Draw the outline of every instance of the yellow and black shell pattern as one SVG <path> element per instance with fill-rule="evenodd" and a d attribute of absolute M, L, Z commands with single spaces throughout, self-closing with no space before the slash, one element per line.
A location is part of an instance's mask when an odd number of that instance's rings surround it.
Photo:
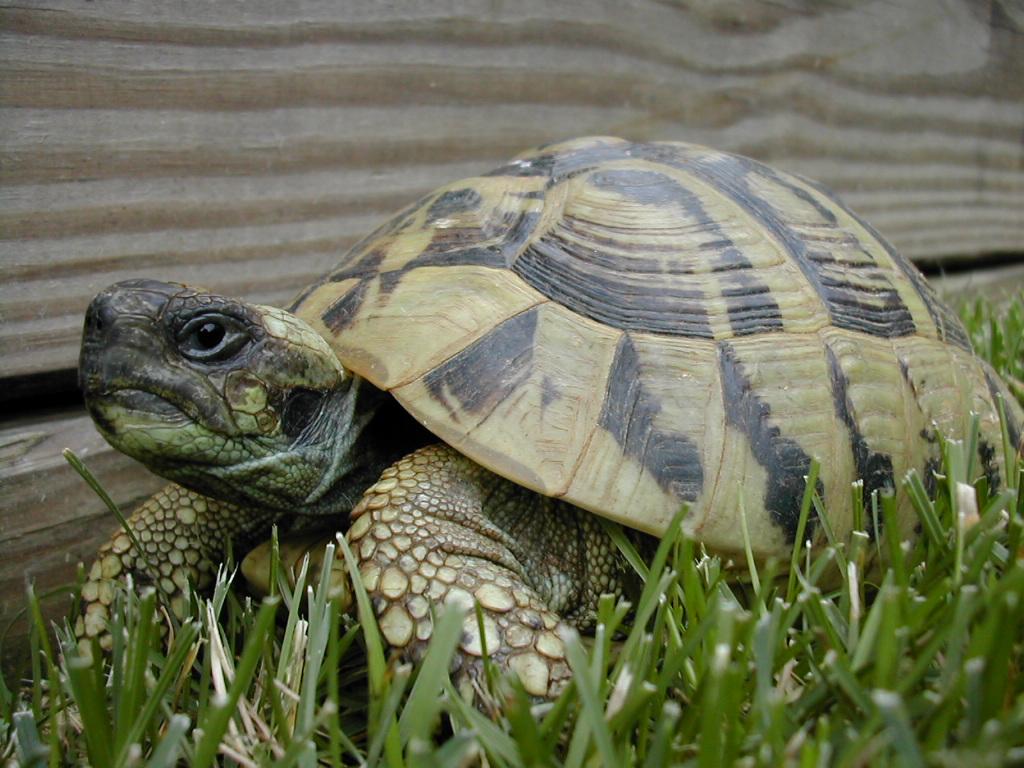
<path fill-rule="evenodd" d="M 980 414 L 979 464 L 997 485 L 1004 466 L 996 393 L 1006 391 L 991 370 L 974 356 L 963 327 L 911 264 L 825 188 L 746 158 L 684 143 L 636 143 L 596 136 L 538 148 L 483 176 L 447 185 L 397 215 L 350 251 L 339 266 L 306 291 L 292 308 L 330 341 L 345 365 L 395 397 L 439 438 L 481 464 L 520 484 L 653 534 L 661 533 L 684 502 L 690 506 L 685 529 L 716 552 L 742 550 L 741 513 L 759 557 L 790 552 L 811 457 L 822 462 L 818 488 L 837 535 L 845 536 L 854 521 L 850 482 L 863 479 L 865 492 L 893 486 L 913 467 L 929 480 L 940 456 L 939 435 L 962 435 L 970 411 Z M 1018 445 L 1022 413 L 1008 394 L 1013 410 L 1010 428 Z M 914 518 L 902 501 L 901 523 L 909 534 Z"/>

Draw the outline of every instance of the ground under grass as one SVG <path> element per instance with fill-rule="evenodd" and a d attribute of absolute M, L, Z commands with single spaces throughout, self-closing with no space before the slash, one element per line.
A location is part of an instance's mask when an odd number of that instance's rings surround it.
<path fill-rule="evenodd" d="M 894 531 L 892 498 L 873 499 L 860 531 L 814 555 L 797 547 L 790 561 L 756 569 L 744 583 L 727 579 L 723 563 L 670 532 L 652 562 L 633 561 L 646 577 L 646 589 L 633 606 L 604 602 L 596 636 L 567 642 L 574 681 L 556 702 L 537 705 L 514 683 L 493 674 L 484 708 L 473 707 L 451 687 L 446 670 L 466 617 L 453 611 L 439 615 L 426 663 L 415 669 L 387 655 L 364 594 L 356 617 L 339 616 L 323 590 L 295 587 L 260 603 L 231 588 L 227 571 L 211 597 L 195 600 L 190 615 L 165 643 L 155 623 L 161 612 L 155 595 L 123 591 L 112 654 L 80 652 L 66 627 L 45 627 L 35 595 L 26 597 L 34 621 L 32 680 L 0 682 L 0 759 L 31 765 L 400 765 L 696 765 L 1004 765 L 1024 763 L 1024 501 L 1024 467 L 1006 443 L 1012 490 L 993 491 L 980 479 L 971 437 L 948 444 L 933 499 L 925 493 L 923 478 L 913 473 L 904 481 L 922 525 L 915 543 L 876 540 L 866 533 L 877 522 Z M 1024 295 L 996 314 L 981 302 L 963 312 L 979 353 L 991 360 L 1019 397 L 1024 391 Z M 820 500 L 808 493 L 803 506 L 805 521 L 822 513 Z"/>

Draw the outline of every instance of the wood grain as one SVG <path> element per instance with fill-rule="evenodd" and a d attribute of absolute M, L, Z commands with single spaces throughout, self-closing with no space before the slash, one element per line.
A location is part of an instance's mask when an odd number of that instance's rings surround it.
<path fill-rule="evenodd" d="M 282 303 L 388 213 L 441 183 L 484 170 L 530 145 L 582 133 L 618 134 L 634 139 L 685 139 L 745 153 L 829 183 L 906 253 L 918 260 L 1021 250 L 1024 243 L 1024 17 L 1016 3 L 918 0 L 903 2 L 545 3 L 346 3 L 343 7 L 322 0 L 282 6 L 267 2 L 88 4 L 71 1 L 0 8 L 0 284 L 0 379 L 74 367 L 82 312 L 91 294 L 119 278 L 149 276 L 193 282 L 264 301 Z"/>

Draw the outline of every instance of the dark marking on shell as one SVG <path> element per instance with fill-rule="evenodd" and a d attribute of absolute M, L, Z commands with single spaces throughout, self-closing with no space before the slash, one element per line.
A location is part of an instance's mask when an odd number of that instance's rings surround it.
<path fill-rule="evenodd" d="M 1015 414 L 1007 400 L 1007 396 L 1002 394 L 1001 387 L 990 370 L 983 366 L 983 371 L 987 385 L 994 407 L 998 409 L 998 403 L 1001 395 L 1004 402 L 1005 421 L 1008 435 L 1011 445 L 1020 453 L 1024 453 L 1024 437 L 1022 433 L 1024 426 L 1017 421 Z"/>
<path fill-rule="evenodd" d="M 750 187 L 749 179 L 756 175 L 764 182 L 776 184 L 811 205 L 822 216 L 822 225 L 827 228 L 836 224 L 835 216 L 806 190 L 782 178 L 771 169 L 747 158 L 719 153 L 714 157 L 676 164 L 684 170 L 696 175 L 734 200 L 782 244 L 826 305 L 833 324 L 839 327 L 885 338 L 908 336 L 917 331 L 912 316 L 893 285 L 852 233 L 837 229 L 815 240 L 789 226 L 785 212 L 777 209 Z M 863 253 L 862 260 L 839 263 L 829 250 L 830 246 Z M 867 286 L 846 280 L 847 276 L 854 273 L 873 285 Z"/>
<path fill-rule="evenodd" d="M 892 458 L 887 454 L 871 450 L 863 434 L 860 430 L 849 393 L 849 381 L 831 347 L 826 344 L 825 349 L 828 362 L 831 388 L 836 415 L 848 428 L 857 477 L 863 481 L 865 508 L 870 510 L 870 500 L 873 493 L 895 488 Z M 869 535 L 875 535 L 874 526 L 870 526 Z"/>
<path fill-rule="evenodd" d="M 629 146 L 626 152 L 628 156 L 666 165 L 678 169 L 684 169 L 689 161 L 676 147 L 663 143 L 637 143 Z"/>
<path fill-rule="evenodd" d="M 722 294 L 725 299 L 731 329 L 735 336 L 742 336 L 783 330 L 783 319 L 777 303 L 771 295 L 771 291 L 768 286 L 755 278 L 751 273 L 743 271 L 733 271 L 721 279 Z"/>
<path fill-rule="evenodd" d="M 710 225 L 710 219 L 693 193 L 685 189 L 668 176 L 654 171 L 631 169 L 612 169 L 596 171 L 587 179 L 588 183 L 600 189 L 612 191 L 621 196 L 644 205 L 655 206 L 676 205 L 688 210 L 703 226 Z"/>
<path fill-rule="evenodd" d="M 338 267 L 309 286 L 296 298 L 288 308 L 293 313 L 297 311 L 306 300 L 315 290 L 328 283 L 345 281 L 351 278 L 358 278 L 361 282 L 361 294 L 365 295 L 367 283 L 376 275 L 385 256 L 384 250 L 377 248 L 367 250 L 368 245 L 374 241 L 375 237 L 371 236 L 362 240 L 347 253 Z M 331 311 L 330 307 L 324 315 L 325 321 L 329 327 L 333 327 L 325 318 Z"/>
<path fill-rule="evenodd" d="M 988 488 L 990 493 L 998 492 L 1001 486 L 1001 477 L 998 463 L 996 460 L 996 451 L 993 445 L 988 442 L 984 438 L 980 438 L 978 444 L 978 455 L 981 462 L 983 473 L 988 483 Z"/>
<path fill-rule="evenodd" d="M 360 282 L 335 301 L 323 313 L 321 317 L 324 324 L 334 333 L 338 333 L 351 325 L 365 299 L 368 288 L 367 282 Z"/>
<path fill-rule="evenodd" d="M 657 249 L 623 256 L 611 247 L 622 244 L 611 237 L 594 236 L 593 227 L 582 227 L 570 217 L 564 217 L 560 229 L 575 236 L 567 237 L 553 230 L 529 245 L 512 266 L 513 271 L 538 291 L 574 312 L 619 329 L 707 339 L 714 338 L 707 316 L 706 295 L 683 276 L 693 273 L 692 267 L 677 265 L 671 248 L 661 257 Z M 720 280 L 733 333 L 737 336 L 783 329 L 782 316 L 769 288 L 758 280 L 741 249 L 736 248 L 708 214 L 696 194 L 664 174 L 646 170 L 614 169 L 595 172 L 587 181 L 598 189 L 610 190 L 635 203 L 657 207 L 675 206 L 707 233 L 718 250 L 709 256 L 711 270 L 723 273 Z M 603 147 L 602 153 L 615 152 L 619 158 L 625 155 L 618 147 Z"/>
<path fill-rule="evenodd" d="M 370 292 L 370 284 L 377 275 L 377 271 L 384 258 L 384 251 L 374 250 L 366 254 L 348 269 L 337 272 L 331 276 L 331 280 L 338 283 L 351 278 L 357 278 L 358 282 L 335 300 L 321 315 L 325 325 L 335 333 L 342 331 L 351 325 Z"/>
<path fill-rule="evenodd" d="M 369 280 L 375 277 L 386 254 L 386 249 L 380 246 L 370 248 L 383 238 L 391 238 L 408 227 L 414 220 L 418 211 L 428 200 L 429 196 L 420 199 L 404 208 L 351 247 L 341 259 L 338 266 L 305 289 L 288 308 L 292 312 L 297 311 L 310 295 L 317 289 L 327 283 L 344 281 L 352 277 Z"/>
<path fill-rule="evenodd" d="M 627 456 L 634 459 L 650 473 L 662 489 L 683 501 L 695 501 L 703 489 L 703 471 L 700 452 L 695 442 L 687 436 L 657 428 L 656 423 L 662 407 L 657 397 L 643 385 L 644 373 L 640 359 L 629 335 L 625 334 L 618 344 L 610 374 L 599 424 L 611 434 Z"/>
<path fill-rule="evenodd" d="M 541 214 L 534 212 L 510 213 L 504 215 L 499 223 L 489 223 L 484 229 L 469 227 L 435 228 L 431 242 L 419 255 L 405 263 L 400 269 L 382 273 L 380 277 L 382 295 L 390 294 L 410 271 L 424 267 L 483 266 L 498 269 L 507 269 L 532 232 Z M 481 245 L 483 241 L 491 239 L 498 233 L 502 234 L 496 241 Z"/>
<path fill-rule="evenodd" d="M 355 277 L 362 281 L 357 291 L 350 291 L 333 304 L 324 314 L 324 322 L 334 331 L 347 327 L 356 317 L 368 290 L 366 283 L 379 278 L 381 299 L 386 300 L 409 271 L 423 266 L 453 266 L 478 265 L 506 269 L 530 235 L 540 215 L 535 212 L 509 213 L 498 222 L 489 223 L 485 229 L 474 227 L 434 227 L 432 241 L 422 252 L 399 269 L 381 273 L 380 267 L 386 255 L 386 244 L 365 251 L 371 243 L 396 234 L 415 218 L 416 212 L 428 203 L 428 197 L 405 209 L 361 241 L 347 254 L 338 268 L 306 290 L 291 306 L 294 311 L 315 289 L 326 282 L 341 282 Z M 443 218 L 480 207 L 482 199 L 476 190 L 465 188 L 444 193 L 432 201 L 426 213 L 427 224 L 435 223 Z M 501 235 L 496 242 L 481 245 L 481 241 Z M 405 222 L 399 226 L 398 218 Z"/>
<path fill-rule="evenodd" d="M 788 541 L 792 543 L 795 539 L 799 523 L 800 509 L 806 485 L 805 478 L 810 470 L 811 458 L 796 441 L 783 436 L 779 427 L 771 423 L 771 407 L 756 395 L 734 347 L 729 342 L 719 342 L 718 351 L 726 418 L 728 424 L 738 429 L 747 436 L 754 456 L 767 473 L 765 507 L 772 519 L 784 532 Z M 805 534 L 807 541 L 812 539 L 816 525 L 812 515 L 808 520 Z M 819 478 L 816 489 L 824 501 L 824 488 Z"/>
<path fill-rule="evenodd" d="M 458 422 L 460 410 L 479 416 L 486 416 L 528 380 L 533 369 L 533 352 L 539 307 L 534 307 L 504 321 L 488 333 L 425 375 L 422 380 L 430 394 L 448 409 L 453 419 Z"/>
<path fill-rule="evenodd" d="M 902 379 L 912 388 L 916 397 L 916 389 L 909 371 L 909 364 L 906 359 L 902 357 L 898 357 L 897 360 Z"/>
<path fill-rule="evenodd" d="M 542 398 L 541 403 L 542 410 L 547 408 L 549 405 L 562 397 L 562 392 L 553 379 L 546 375 L 542 378 L 541 387 Z"/>
<path fill-rule="evenodd" d="M 965 329 L 959 318 L 937 295 L 920 271 L 871 225 L 853 211 L 829 188 L 813 180 L 801 179 L 850 216 L 882 246 L 898 269 L 903 273 L 912 284 L 923 303 L 937 329 L 939 338 L 968 351 L 973 351 Z"/>
<path fill-rule="evenodd" d="M 350 266 L 338 270 L 332 274 L 332 282 L 341 282 L 352 278 L 365 279 L 374 277 L 378 273 L 380 266 L 386 255 L 385 250 L 377 248 L 366 252 Z"/>
<path fill-rule="evenodd" d="M 941 472 L 942 466 L 942 461 L 940 457 L 931 457 L 926 460 L 922 473 L 922 481 L 929 498 L 934 498 L 937 491 L 937 474 Z M 920 534 L 920 528 L 916 531 Z"/>
<path fill-rule="evenodd" d="M 922 391 L 926 391 L 926 380 L 923 376 L 917 383 L 910 372 L 909 362 L 903 357 L 897 357 L 898 367 L 902 378 L 913 398 L 912 403 L 925 420 L 931 420 L 921 405 L 920 398 Z M 938 441 L 938 433 L 934 428 L 930 429 L 924 427 L 919 432 L 919 437 L 934 448 L 935 455 L 939 455 Z"/>
<path fill-rule="evenodd" d="M 594 173 L 589 182 L 597 187 L 611 190 L 627 198 L 645 205 L 658 206 L 676 205 L 704 231 L 718 239 L 705 245 L 709 250 L 710 267 L 713 272 L 722 273 L 719 279 L 722 295 L 725 299 L 731 329 L 736 336 L 783 330 L 783 318 L 769 287 L 757 278 L 748 259 L 723 231 L 705 209 L 699 196 L 670 177 L 654 171 L 621 169 Z"/>
<path fill-rule="evenodd" d="M 459 213 L 478 209 L 483 201 L 479 192 L 467 186 L 460 189 L 447 191 L 438 196 L 436 200 L 430 204 L 426 214 L 426 224 L 432 225 L 439 220 L 453 216 Z"/>
<path fill-rule="evenodd" d="M 568 151 L 557 155 L 551 173 L 553 183 L 557 183 L 587 172 L 600 165 L 612 161 L 625 159 L 629 157 L 629 149 L 631 145 L 627 143 L 621 143 L 607 144 L 599 143 L 588 147 L 583 147 Z"/>
<path fill-rule="evenodd" d="M 593 250 L 551 233 L 531 243 L 513 264 L 513 271 L 536 290 L 574 312 L 615 328 L 672 335 L 712 339 L 713 335 L 708 322 L 704 296 L 700 291 L 671 285 L 660 272 L 649 273 L 638 270 L 636 260 L 620 259 L 617 270 L 604 270 L 592 262 Z M 605 260 L 616 259 L 612 254 L 606 254 Z"/>
<path fill-rule="evenodd" d="M 922 482 L 930 497 L 934 497 L 936 489 L 936 472 L 940 471 L 942 464 L 941 448 L 937 429 L 924 427 L 917 434 L 927 445 L 927 451 L 931 454 L 925 461 L 922 471 Z M 921 392 L 927 382 L 923 377 L 916 383 L 910 371 L 909 363 L 904 357 L 898 357 L 897 361 L 901 376 L 910 391 L 913 398 L 913 404 L 926 419 L 927 415 L 921 406 L 920 399 Z"/>

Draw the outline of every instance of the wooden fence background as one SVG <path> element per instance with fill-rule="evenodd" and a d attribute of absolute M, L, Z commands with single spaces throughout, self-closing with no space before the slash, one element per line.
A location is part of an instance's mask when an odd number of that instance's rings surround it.
<path fill-rule="evenodd" d="M 746 2 L 742 0 L 493 1 L 203 2 L 142 1 L 0 5 L 0 502 L 0 629 L 23 608 L 25 579 L 34 578 L 39 592 L 67 582 L 116 523 L 59 456 L 65 446 L 81 454 L 118 502 L 127 507 L 161 482 L 107 448 L 86 419 L 75 394 L 74 375 L 83 309 L 95 291 L 121 278 L 147 276 L 191 282 L 266 302 L 283 303 L 375 223 L 440 183 L 487 169 L 529 145 L 594 132 L 636 139 L 684 139 L 750 155 L 829 183 L 906 253 L 926 266 L 1001 263 L 998 270 L 957 280 L 995 284 L 1005 291 L 1024 286 L 1024 8 L 1018 0 L 923 0 Z M 3 652 L 9 668 L 19 653 L 20 622 Z"/>

